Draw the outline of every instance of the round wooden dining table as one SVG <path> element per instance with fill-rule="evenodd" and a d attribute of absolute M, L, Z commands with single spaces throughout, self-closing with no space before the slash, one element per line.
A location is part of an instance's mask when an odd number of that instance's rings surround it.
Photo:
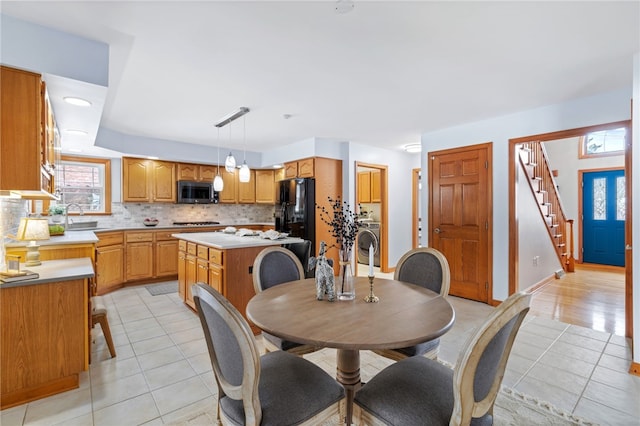
<path fill-rule="evenodd" d="M 356 299 L 348 301 L 320 301 L 316 299 L 315 282 L 313 278 L 289 282 L 272 287 L 257 294 L 249 301 L 246 310 L 247 318 L 264 331 L 284 339 L 310 345 L 337 349 L 337 380 L 344 386 L 346 393 L 346 424 L 350 425 L 353 412 L 353 398 L 360 385 L 360 350 L 390 349 L 410 346 L 436 338 L 444 334 L 452 327 L 455 317 L 454 309 L 447 299 L 432 291 L 419 286 L 394 280 L 374 278 L 374 294 L 379 297 L 378 303 L 368 303 L 363 299 L 369 294 L 370 286 L 368 277 L 356 277 Z"/>

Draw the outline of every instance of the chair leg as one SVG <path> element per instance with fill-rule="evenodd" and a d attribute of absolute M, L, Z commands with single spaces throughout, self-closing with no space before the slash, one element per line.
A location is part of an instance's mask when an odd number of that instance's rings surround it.
<path fill-rule="evenodd" d="M 94 313 L 93 317 L 94 321 L 99 323 L 103 332 L 106 342 L 108 346 L 111 357 L 115 357 L 116 355 L 115 349 L 112 338 L 107 318 L 106 313 Z"/>

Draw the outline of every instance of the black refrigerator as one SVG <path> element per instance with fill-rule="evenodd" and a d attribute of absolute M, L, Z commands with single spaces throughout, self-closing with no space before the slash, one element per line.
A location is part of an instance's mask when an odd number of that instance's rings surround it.
<path fill-rule="evenodd" d="M 311 256 L 315 256 L 315 249 L 316 245 L 315 236 L 315 180 L 311 178 L 297 178 L 293 179 L 288 179 L 277 182 L 275 214 L 275 229 L 280 232 L 285 232 L 294 237 L 298 237 L 312 242 L 311 249 Z"/>

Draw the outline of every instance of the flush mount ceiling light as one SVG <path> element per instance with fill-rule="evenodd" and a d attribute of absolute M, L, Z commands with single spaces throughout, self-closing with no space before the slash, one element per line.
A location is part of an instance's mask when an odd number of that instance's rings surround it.
<path fill-rule="evenodd" d="M 250 111 L 248 107 L 240 107 L 239 109 L 229 114 L 218 121 L 215 126 L 219 128 L 223 127 L 238 118 L 244 115 Z M 231 151 L 230 151 L 225 161 L 225 168 L 227 172 L 231 173 L 235 172 L 236 165 L 236 161 Z M 229 127 L 229 141 L 231 141 L 231 127 Z"/>
<path fill-rule="evenodd" d="M 409 144 L 404 146 L 404 150 L 409 153 L 416 153 L 421 152 L 421 144 L 419 143 L 412 143 L 414 144 Z"/>
<path fill-rule="evenodd" d="M 69 134 L 85 136 L 88 136 L 88 132 L 78 129 L 64 129 L 65 133 Z"/>
<path fill-rule="evenodd" d="M 354 9 L 355 5 L 353 0 L 339 0 L 336 2 L 335 9 L 336 13 L 343 14 L 349 13 L 350 12 Z"/>
<path fill-rule="evenodd" d="M 243 163 L 240 168 L 239 175 L 239 182 L 246 183 L 250 181 L 250 170 L 246 162 L 246 116 L 243 120 L 244 131 L 243 132 L 243 140 L 244 150 Z"/>
<path fill-rule="evenodd" d="M 72 105 L 86 107 L 88 107 L 92 105 L 90 101 L 81 98 L 75 97 L 64 97 L 63 100 L 68 103 Z"/>

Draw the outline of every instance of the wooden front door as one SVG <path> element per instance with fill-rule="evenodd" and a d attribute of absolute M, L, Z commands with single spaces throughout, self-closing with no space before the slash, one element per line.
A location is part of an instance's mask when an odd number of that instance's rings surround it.
<path fill-rule="evenodd" d="M 491 213 L 492 197 L 490 173 L 491 143 L 429 153 L 429 182 L 430 192 L 429 215 L 429 246 L 435 248 L 443 253 L 449 262 L 451 273 L 451 281 L 450 294 L 482 302 L 489 303 L 491 276 Z"/>

